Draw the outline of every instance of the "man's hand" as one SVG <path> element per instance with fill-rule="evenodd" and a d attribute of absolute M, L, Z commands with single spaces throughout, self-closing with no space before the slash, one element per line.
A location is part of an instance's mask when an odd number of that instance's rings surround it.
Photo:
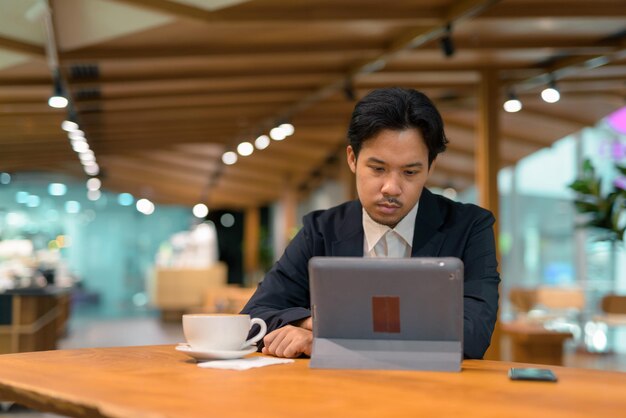
<path fill-rule="evenodd" d="M 297 324 L 300 326 L 287 325 L 272 332 L 263 338 L 264 346 L 262 350 L 262 354 L 272 355 L 277 357 L 294 358 L 304 354 L 310 357 L 312 342 L 312 332 L 309 327 L 312 325 L 311 318 L 308 318 Z"/>

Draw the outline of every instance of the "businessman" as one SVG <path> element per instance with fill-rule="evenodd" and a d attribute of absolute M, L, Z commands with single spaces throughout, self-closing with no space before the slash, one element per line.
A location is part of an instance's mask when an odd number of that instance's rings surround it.
<path fill-rule="evenodd" d="M 433 104 L 424 94 L 410 89 L 388 88 L 375 90 L 359 101 L 355 107 L 348 130 L 347 163 L 355 176 L 358 199 L 330 209 L 310 213 L 303 218 L 303 227 L 288 246 L 280 259 L 267 274 L 242 312 L 264 319 L 268 325 L 268 333 L 263 340 L 262 352 L 279 357 L 294 357 L 311 354 L 312 330 L 309 293 L 308 260 L 315 256 L 399 257 L 459 257 L 464 263 L 464 357 L 469 358 L 482 358 L 489 345 L 497 316 L 499 275 L 497 265 L 493 230 L 494 218 L 490 212 L 475 205 L 458 203 L 432 193 L 423 186 L 435 168 L 437 155 L 445 151 L 448 141 L 445 136 L 442 118 Z"/>

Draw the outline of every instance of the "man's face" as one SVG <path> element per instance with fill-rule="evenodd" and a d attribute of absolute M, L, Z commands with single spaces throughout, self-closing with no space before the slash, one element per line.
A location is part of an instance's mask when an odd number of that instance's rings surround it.
<path fill-rule="evenodd" d="M 359 155 L 357 160 L 351 146 L 347 146 L 347 158 L 350 168 L 356 175 L 356 183 L 359 200 L 371 218 L 376 222 L 393 228 L 400 222 L 418 201 L 426 181 L 432 171 L 428 166 L 428 150 L 420 132 L 416 129 L 409 129 L 401 131 L 384 130 L 374 137 L 363 142 Z"/>

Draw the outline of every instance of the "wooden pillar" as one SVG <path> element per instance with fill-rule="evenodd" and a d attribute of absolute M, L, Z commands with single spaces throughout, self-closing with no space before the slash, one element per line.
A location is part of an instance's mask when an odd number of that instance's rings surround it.
<path fill-rule="evenodd" d="M 494 228 L 497 256 L 499 261 L 498 240 L 499 195 L 497 184 L 497 177 L 499 165 L 499 116 L 501 103 L 500 99 L 498 74 L 496 70 L 488 69 L 481 72 L 481 79 L 478 93 L 479 113 L 478 128 L 476 144 L 476 182 L 479 205 L 491 211 L 497 220 Z M 495 328 L 490 347 L 484 358 L 497 360 L 501 359 L 501 334 L 498 320 Z"/>
<path fill-rule="evenodd" d="M 256 207 L 246 209 L 244 217 L 244 272 L 247 278 L 253 275 L 259 270 L 259 258 L 260 236 L 260 209 Z"/>
<path fill-rule="evenodd" d="M 283 207 L 284 221 L 284 230 L 285 248 L 291 239 L 293 231 L 297 224 L 297 191 L 290 184 L 285 190 L 283 194 L 281 202 Z"/>
<path fill-rule="evenodd" d="M 297 191 L 288 181 L 284 187 L 277 209 L 273 216 L 273 234 L 274 238 L 273 249 L 275 258 L 279 259 L 290 241 L 292 233 L 297 224 L 297 202 L 298 200 Z"/>

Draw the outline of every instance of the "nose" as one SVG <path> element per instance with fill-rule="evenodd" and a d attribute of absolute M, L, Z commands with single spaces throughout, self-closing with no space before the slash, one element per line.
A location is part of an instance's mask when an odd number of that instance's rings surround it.
<path fill-rule="evenodd" d="M 398 176 L 391 172 L 385 179 L 381 189 L 381 193 L 385 196 L 399 196 L 401 193 L 401 189 L 400 180 Z"/>

